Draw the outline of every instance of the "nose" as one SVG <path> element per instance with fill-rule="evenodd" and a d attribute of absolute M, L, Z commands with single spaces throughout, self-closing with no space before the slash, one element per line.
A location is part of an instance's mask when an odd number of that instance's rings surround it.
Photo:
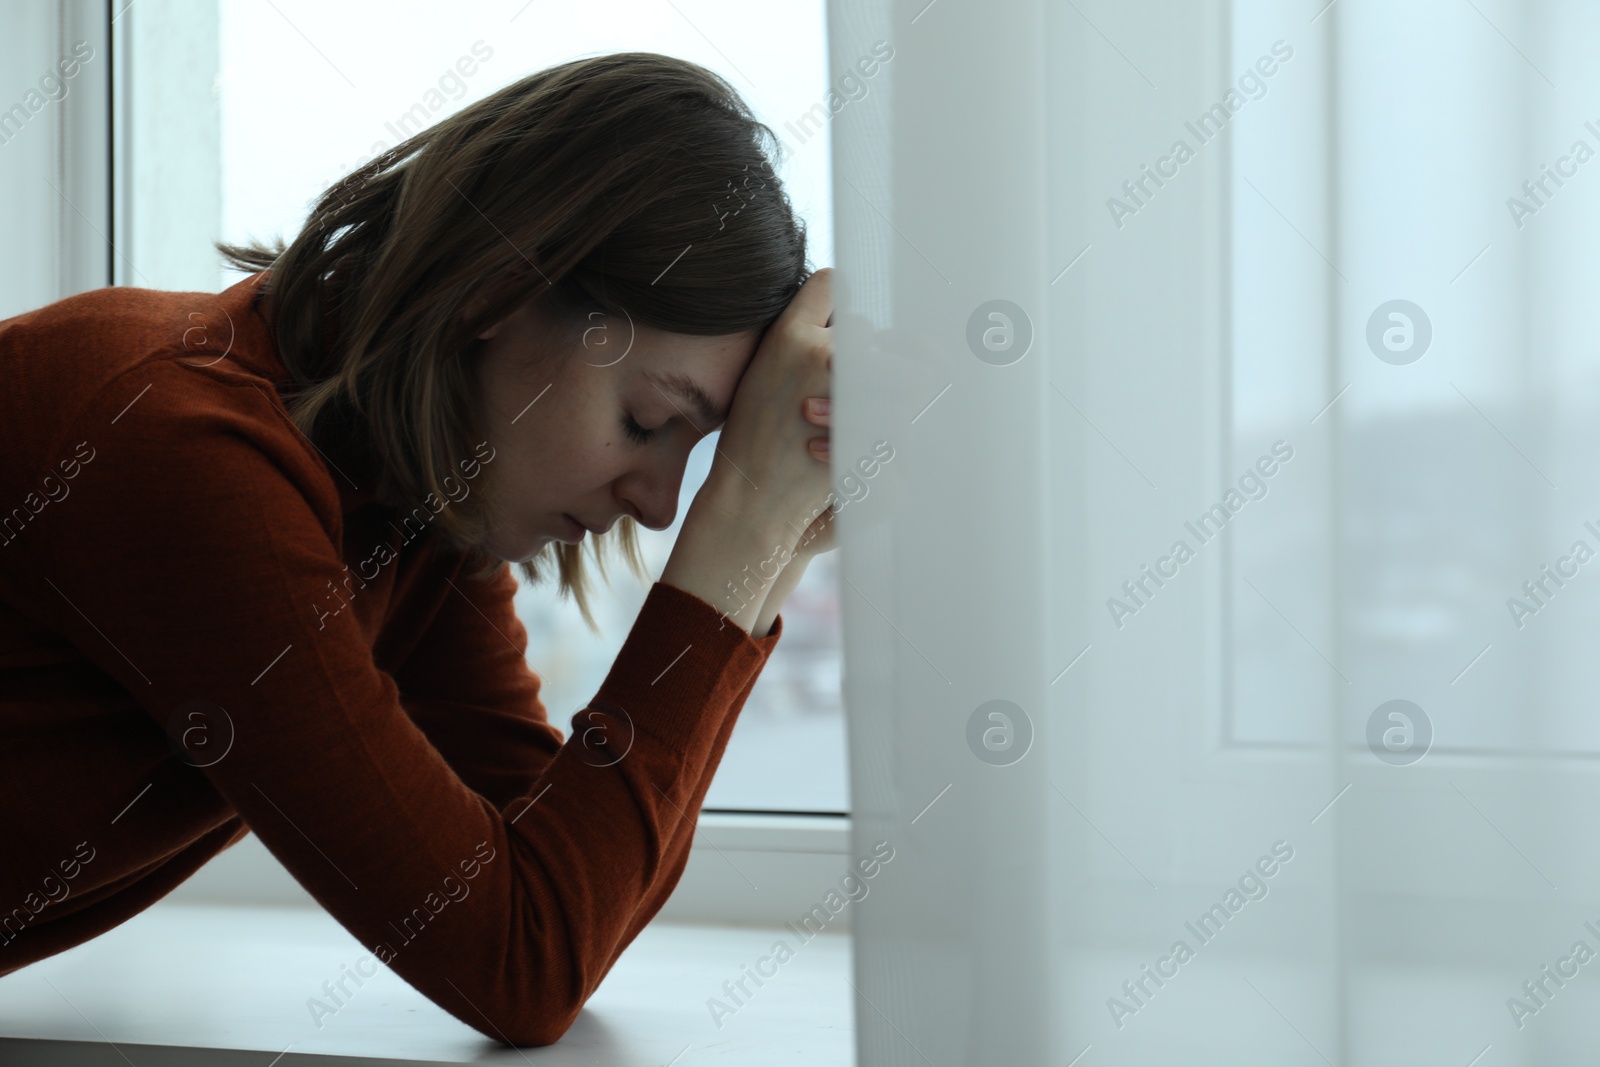
<path fill-rule="evenodd" d="M 687 454 L 656 462 L 634 472 L 618 484 L 619 494 L 625 513 L 632 515 L 636 522 L 650 530 L 663 531 L 671 527 L 675 519 L 683 476 L 687 463 Z"/>
<path fill-rule="evenodd" d="M 677 505 L 677 493 L 675 488 L 669 497 L 660 498 L 658 503 L 654 497 L 649 504 L 632 503 L 626 509 L 640 525 L 655 531 L 663 531 L 671 527 L 676 515 Z M 635 494 L 634 502 L 641 498 Z"/>

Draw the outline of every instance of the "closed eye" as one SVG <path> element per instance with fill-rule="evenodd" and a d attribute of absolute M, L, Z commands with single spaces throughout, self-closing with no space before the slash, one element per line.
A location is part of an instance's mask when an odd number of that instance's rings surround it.
<path fill-rule="evenodd" d="M 622 427 L 630 439 L 641 444 L 650 440 L 656 431 L 652 429 L 646 429 L 641 426 L 629 415 L 625 413 L 622 419 Z"/>

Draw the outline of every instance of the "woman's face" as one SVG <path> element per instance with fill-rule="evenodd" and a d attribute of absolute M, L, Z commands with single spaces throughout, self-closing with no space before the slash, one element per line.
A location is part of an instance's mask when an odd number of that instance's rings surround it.
<path fill-rule="evenodd" d="M 496 452 L 493 462 L 499 516 L 484 547 L 496 557 L 516 563 L 531 558 L 553 540 L 577 543 L 583 538 L 567 519 L 603 533 L 623 514 L 652 529 L 667 529 L 673 522 L 688 456 L 697 442 L 724 423 L 738 384 L 756 348 L 758 331 L 712 337 L 676 334 L 595 313 L 586 324 L 559 323 L 532 300 L 478 336 L 486 342 L 479 375 L 480 403 L 489 440 Z M 644 440 L 628 429 L 630 423 L 644 430 Z"/>

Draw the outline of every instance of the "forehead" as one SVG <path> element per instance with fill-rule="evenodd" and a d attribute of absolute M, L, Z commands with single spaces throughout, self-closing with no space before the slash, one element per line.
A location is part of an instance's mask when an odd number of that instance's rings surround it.
<path fill-rule="evenodd" d="M 676 402 L 687 404 L 702 421 L 709 423 L 725 422 L 726 414 L 720 401 L 715 398 L 689 374 L 675 371 L 646 370 L 641 371 L 641 377 L 652 387 Z"/>
<path fill-rule="evenodd" d="M 642 328 L 632 357 L 628 360 L 639 387 L 653 395 L 661 396 L 698 421 L 716 424 L 725 422 L 734 392 L 754 352 L 756 331 L 728 335 L 706 336 L 676 334 Z"/>

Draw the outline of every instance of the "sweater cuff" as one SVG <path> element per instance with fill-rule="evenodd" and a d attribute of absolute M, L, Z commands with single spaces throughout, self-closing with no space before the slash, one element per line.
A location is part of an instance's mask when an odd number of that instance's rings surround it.
<path fill-rule="evenodd" d="M 711 738 L 739 695 L 760 672 L 782 635 L 782 613 L 776 616 L 766 637 L 757 638 L 722 616 L 722 612 L 699 597 L 657 580 L 652 586 L 613 665 L 595 697 L 627 711 L 635 730 L 679 750 Z"/>

